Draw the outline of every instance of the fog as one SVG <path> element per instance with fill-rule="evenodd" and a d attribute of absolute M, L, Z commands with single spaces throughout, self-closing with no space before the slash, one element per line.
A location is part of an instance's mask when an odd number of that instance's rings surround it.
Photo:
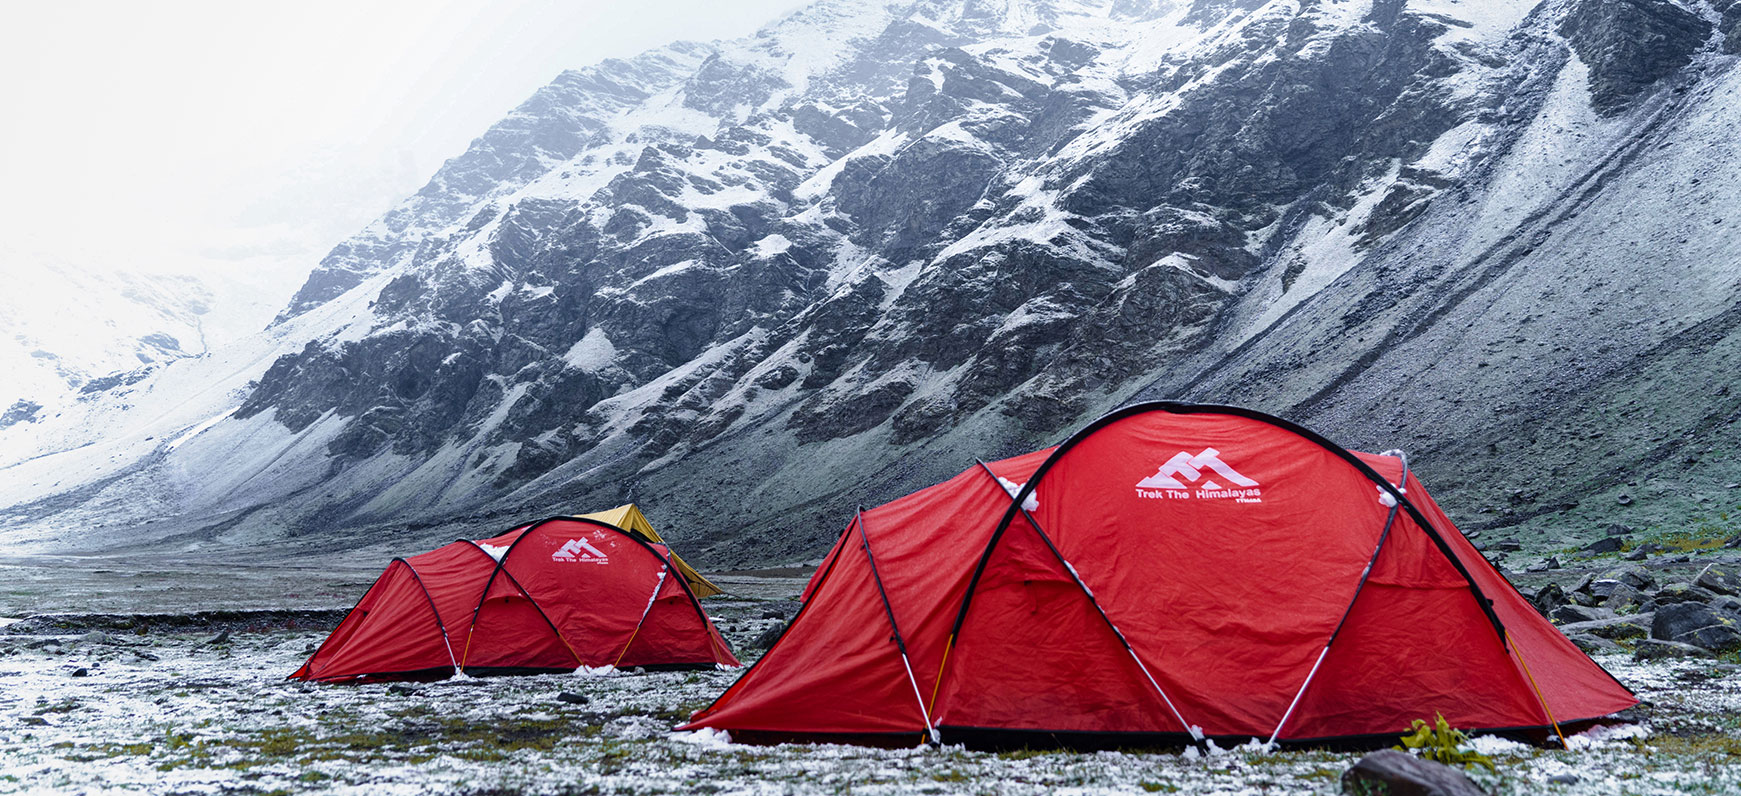
<path fill-rule="evenodd" d="M 219 292 L 265 307 L 288 295 L 326 250 L 419 187 L 440 164 L 561 70 L 634 53 L 674 40 L 743 36 L 797 5 L 793 0 L 643 0 L 637 3 L 455 0 L 310 0 L 288 4 L 216 2 L 84 2 L 10 4 L 0 18 L 0 163 L 0 276 L 123 271 L 198 274 Z"/>

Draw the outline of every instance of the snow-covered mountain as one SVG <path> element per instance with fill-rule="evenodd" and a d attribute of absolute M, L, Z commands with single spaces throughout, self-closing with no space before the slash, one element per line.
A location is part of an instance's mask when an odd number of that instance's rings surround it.
<path fill-rule="evenodd" d="M 1243 404 L 1291 417 L 1354 447 L 1407 449 L 1460 519 L 1577 539 L 1624 511 L 1635 523 L 1680 519 L 1732 502 L 1740 398 L 1728 388 L 1741 351 L 1740 138 L 1741 1 L 1733 0 L 919 0 L 912 2 L 822 0 L 738 41 L 679 45 L 563 74 L 445 165 L 424 189 L 329 255 L 266 333 L 0 432 L 0 525 L 8 543 L 39 548 L 161 544 L 216 551 L 264 540 L 291 551 L 365 539 L 407 546 L 540 514 L 642 500 L 694 557 L 714 566 L 807 557 L 830 541 L 852 505 L 884 500 L 987 458 L 1043 445 L 1113 405 L 1158 396 Z"/>
<path fill-rule="evenodd" d="M 60 254 L 22 250 L 0 241 L 0 428 L 49 418 L 80 402 L 103 401 L 108 390 L 141 382 L 169 362 L 203 356 L 215 348 L 257 333 L 282 307 L 296 286 L 285 282 L 308 274 L 310 265 L 271 254 L 233 260 L 230 270 L 207 270 L 203 276 L 117 264 L 106 267 L 73 266 Z"/>
<path fill-rule="evenodd" d="M 211 291 L 192 278 L 128 274 L 94 275 L 80 270 L 51 267 L 17 268 L 2 275 L 6 289 L 0 292 L 0 374 L 0 426 L 32 421 L 46 409 L 70 403 L 80 394 L 94 394 L 129 379 L 138 380 L 162 363 L 205 352 L 204 321 L 210 310 Z"/>

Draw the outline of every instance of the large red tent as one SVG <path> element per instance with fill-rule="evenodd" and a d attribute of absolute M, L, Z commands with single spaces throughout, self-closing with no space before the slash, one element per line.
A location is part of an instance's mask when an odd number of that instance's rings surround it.
<path fill-rule="evenodd" d="M 739 665 L 690 589 L 668 548 L 632 531 L 585 517 L 557 517 L 526 525 L 490 539 L 458 541 L 424 554 L 394 561 L 341 623 L 292 678 L 328 682 L 442 678 L 458 674 L 497 674 L 572 671 L 582 667 L 665 667 Z"/>
<path fill-rule="evenodd" d="M 687 727 L 728 729 L 739 739 L 941 740 L 986 744 L 1131 744 L 1209 737 L 1309 741 L 1398 734 L 1439 712 L 1460 729 L 1535 731 L 1604 716 L 1637 704 L 1635 697 L 1541 617 L 1453 526 L 1400 456 L 1353 453 L 1286 421 L 1242 409 L 1152 402 L 1107 415 L 1058 447 L 974 467 L 950 480 L 856 515 L 809 583 L 801 612 L 771 650 Z"/>

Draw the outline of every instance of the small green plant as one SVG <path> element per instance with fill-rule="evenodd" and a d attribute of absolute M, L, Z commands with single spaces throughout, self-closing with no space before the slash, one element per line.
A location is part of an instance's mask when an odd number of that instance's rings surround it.
<path fill-rule="evenodd" d="M 1435 713 L 1435 725 L 1429 725 L 1426 721 L 1418 719 L 1412 723 L 1413 733 L 1402 736 L 1400 750 L 1418 750 L 1421 756 L 1428 760 L 1448 765 L 1460 765 L 1467 768 L 1473 765 L 1481 765 L 1496 774 L 1496 766 L 1490 758 L 1478 752 L 1461 748 L 1469 739 L 1464 733 L 1451 727 L 1441 713 Z"/>

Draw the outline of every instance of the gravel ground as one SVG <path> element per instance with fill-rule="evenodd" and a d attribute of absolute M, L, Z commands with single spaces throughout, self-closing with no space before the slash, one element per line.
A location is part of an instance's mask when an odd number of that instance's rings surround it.
<path fill-rule="evenodd" d="M 584 794 L 599 793 L 1107 793 L 1333 793 L 1356 752 L 1234 750 L 1203 757 L 1192 751 L 982 753 L 957 748 L 885 750 L 829 745 L 744 746 L 707 733 L 675 734 L 669 728 L 731 684 L 738 671 L 554 675 L 441 682 L 417 687 L 307 685 L 285 680 L 325 634 L 280 613 L 263 622 L 128 629 L 111 617 L 23 623 L 0 637 L 0 792 L 203 794 L 330 793 Z M 1477 740 L 1498 762 L 1498 774 L 1473 773 L 1478 782 L 1500 794 L 1620 794 L 1741 793 L 1741 666 L 1710 660 L 1635 663 L 1623 654 L 1598 660 L 1651 703 L 1645 723 L 1578 737 L 1575 751 L 1541 750 L 1494 738 Z M 739 654 L 748 658 L 750 640 L 780 621 L 762 617 L 785 607 L 802 581 L 738 578 L 727 586 L 736 596 L 706 601 Z"/>

